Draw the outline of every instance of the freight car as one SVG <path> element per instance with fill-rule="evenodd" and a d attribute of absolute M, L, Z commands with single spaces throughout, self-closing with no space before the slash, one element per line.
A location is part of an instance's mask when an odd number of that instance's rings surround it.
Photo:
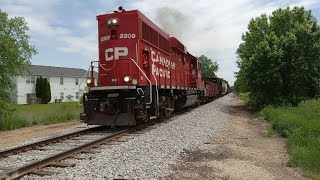
<path fill-rule="evenodd" d="M 208 100 L 205 96 L 215 97 L 220 88 L 212 82 L 206 82 L 202 80 L 202 76 L 198 59 L 187 51 L 187 48 L 176 38 L 170 36 L 161 29 L 138 10 L 125 11 L 121 6 L 118 10 L 109 14 L 105 14 L 97 16 L 98 25 L 99 51 L 99 60 L 91 62 L 91 75 L 87 78 L 88 93 L 84 94 L 83 98 L 84 106 L 84 113 L 80 113 L 80 119 L 89 124 L 93 124 L 113 126 L 132 126 L 162 116 L 168 116 L 174 111 Z M 93 73 L 96 67 L 98 71 L 98 81 L 96 85 Z"/>

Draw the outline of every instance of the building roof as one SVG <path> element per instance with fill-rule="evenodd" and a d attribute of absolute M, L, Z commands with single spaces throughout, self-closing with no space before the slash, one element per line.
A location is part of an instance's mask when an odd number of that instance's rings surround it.
<path fill-rule="evenodd" d="M 34 65 L 30 65 L 28 69 L 24 70 L 22 73 L 22 75 L 30 75 L 37 76 L 56 77 L 71 77 L 82 78 L 86 74 L 87 70 L 82 69 L 78 68 L 57 67 L 52 66 Z M 97 79 L 97 72 L 94 72 L 94 75 Z"/>

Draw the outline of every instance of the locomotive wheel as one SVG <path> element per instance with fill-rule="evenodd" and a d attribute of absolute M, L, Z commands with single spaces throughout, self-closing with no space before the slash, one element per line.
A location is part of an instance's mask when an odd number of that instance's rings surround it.
<path fill-rule="evenodd" d="M 150 116 L 148 112 L 146 112 L 144 116 L 144 117 L 143 121 L 146 122 L 148 122 L 150 120 Z"/>
<path fill-rule="evenodd" d="M 167 98 L 165 104 L 164 115 L 165 117 L 170 116 L 173 111 L 174 107 L 173 108 L 174 104 L 172 102 L 174 101 L 172 100 L 168 98 L 168 100 Z"/>

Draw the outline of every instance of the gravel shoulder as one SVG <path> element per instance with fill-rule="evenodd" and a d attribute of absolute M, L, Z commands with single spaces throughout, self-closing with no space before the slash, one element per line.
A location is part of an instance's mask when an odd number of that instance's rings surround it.
<path fill-rule="evenodd" d="M 49 125 L 39 125 L 30 127 L 26 127 L 18 129 L 7 131 L 0 131 L 0 150 L 14 146 L 16 146 L 27 143 L 31 141 L 35 141 L 40 138 L 46 138 L 48 137 L 61 135 L 63 133 L 67 133 L 72 131 L 79 130 L 82 128 L 87 128 L 86 124 L 83 123 L 79 121 L 75 121 L 77 122 L 62 123 Z"/>
<path fill-rule="evenodd" d="M 186 151 L 180 155 L 180 163 L 171 166 L 172 173 L 162 179 L 225 179 L 250 180 L 254 179 L 275 180 L 281 180 L 285 179 L 296 180 L 308 179 L 300 175 L 301 171 L 286 166 L 289 156 L 286 149 L 285 139 L 278 137 L 271 137 L 267 135 L 268 124 L 263 120 L 259 119 L 251 112 L 247 108 L 239 98 L 233 94 L 229 94 L 229 100 L 221 104 L 223 113 L 227 115 L 224 132 L 216 136 L 209 139 L 203 144 L 193 151 Z"/>

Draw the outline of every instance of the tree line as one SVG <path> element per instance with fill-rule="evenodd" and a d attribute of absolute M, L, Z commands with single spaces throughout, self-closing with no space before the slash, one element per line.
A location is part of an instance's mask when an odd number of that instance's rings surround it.
<path fill-rule="evenodd" d="M 320 29 L 316 18 L 312 15 L 311 10 L 306 10 L 302 7 L 288 8 L 275 9 L 270 16 L 263 14 L 251 20 L 248 25 L 248 31 L 242 35 L 242 41 L 237 50 L 238 59 L 237 64 L 240 70 L 236 74 L 236 79 L 234 87 L 237 92 L 250 92 L 250 98 L 249 103 L 255 110 L 259 110 L 268 105 L 276 106 L 283 105 L 291 105 L 295 106 L 304 100 L 318 97 L 320 92 Z"/>

